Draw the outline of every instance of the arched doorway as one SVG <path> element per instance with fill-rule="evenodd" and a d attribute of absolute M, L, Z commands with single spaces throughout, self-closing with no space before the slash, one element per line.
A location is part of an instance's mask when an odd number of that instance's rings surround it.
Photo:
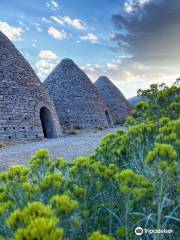
<path fill-rule="evenodd" d="M 105 113 L 106 117 L 109 127 L 113 127 L 113 123 L 110 115 L 108 111 L 106 109 Z"/>
<path fill-rule="evenodd" d="M 43 106 L 40 110 L 40 118 L 41 122 L 44 135 L 45 138 L 51 138 L 55 137 L 54 134 L 54 129 L 51 113 L 48 108 L 44 107 Z"/>

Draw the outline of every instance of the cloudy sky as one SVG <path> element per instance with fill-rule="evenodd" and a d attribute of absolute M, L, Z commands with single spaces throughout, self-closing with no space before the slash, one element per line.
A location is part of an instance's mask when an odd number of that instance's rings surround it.
<path fill-rule="evenodd" d="M 146 88 L 152 83 L 157 83 L 164 82 L 170 85 L 180 74 L 180 0 L 93 0 L 89 1 L 81 0 L 13 0 L 9 1 L 5 0 L 0 0 L 0 29 L 12 40 L 16 47 L 20 50 L 30 63 L 42 81 L 43 81 L 53 68 L 64 58 L 72 58 L 89 76 L 94 82 L 101 75 L 107 75 L 119 87 L 126 97 L 130 97 L 135 96 L 138 88 Z"/>

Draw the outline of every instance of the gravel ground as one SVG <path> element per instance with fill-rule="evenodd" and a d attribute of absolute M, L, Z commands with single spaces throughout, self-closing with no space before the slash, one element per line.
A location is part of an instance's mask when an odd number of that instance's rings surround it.
<path fill-rule="evenodd" d="M 57 157 L 61 156 L 70 161 L 71 161 L 80 156 L 86 156 L 93 153 L 100 143 L 102 138 L 107 134 L 115 131 L 115 129 L 108 129 L 96 132 L 92 130 L 90 131 L 82 131 L 77 133 L 79 134 L 72 136 L 65 136 L 61 138 L 57 139 L 51 139 L 38 142 L 27 143 L 23 144 L 19 144 L 12 146 L 8 146 L 0 149 L 0 171 L 5 170 L 12 164 L 28 164 L 29 160 L 38 149 L 48 149 L 50 153 L 53 161 Z"/>

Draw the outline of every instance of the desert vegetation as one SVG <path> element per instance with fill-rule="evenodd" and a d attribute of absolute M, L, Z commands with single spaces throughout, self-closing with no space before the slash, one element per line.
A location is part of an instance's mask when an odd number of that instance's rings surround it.
<path fill-rule="evenodd" d="M 171 229 L 175 232 L 171 234 L 143 234 L 140 239 L 155 239 L 159 240 L 172 239 L 178 239 L 178 225 L 180 221 L 179 199 L 180 187 L 179 177 L 180 169 L 179 165 L 180 153 L 180 94 L 179 79 L 173 86 L 169 87 L 165 85 L 151 85 L 150 89 L 144 91 L 138 90 L 139 96 L 147 100 L 143 102 L 139 102 L 133 112 L 134 117 L 129 117 L 126 121 L 127 131 L 117 130 L 117 132 L 106 136 L 94 154 L 88 157 L 81 157 L 71 162 L 58 158 L 55 162 L 51 161 L 48 151 L 44 149 L 37 151 L 29 163 L 29 167 L 23 165 L 11 166 L 8 171 L 0 173 L 0 239 L 33 240 L 57 240 L 61 239 L 76 240 L 84 239 L 93 240 L 105 240 L 122 239 L 131 240 L 138 239 L 134 232 L 136 226 L 148 229 Z"/>

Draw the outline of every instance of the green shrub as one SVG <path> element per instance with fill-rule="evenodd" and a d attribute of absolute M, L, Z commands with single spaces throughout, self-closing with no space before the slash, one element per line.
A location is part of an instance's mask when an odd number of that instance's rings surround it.
<path fill-rule="evenodd" d="M 172 87 L 153 85 L 146 91 L 139 90 L 139 95 L 147 100 L 138 104 L 135 110 L 136 118 L 131 117 L 126 120 L 127 131 L 119 130 L 112 134 L 105 136 L 102 142 L 93 155 L 88 157 L 80 157 L 70 163 L 59 157 L 55 162 L 51 161 L 48 151 L 43 149 L 37 151 L 31 160 L 29 167 L 21 165 L 11 166 L 8 171 L 0 173 L 0 239 L 30 239 L 37 240 L 61 239 L 78 240 L 82 239 L 97 240 L 105 240 L 122 239 L 131 240 L 138 239 L 134 232 L 136 227 L 155 229 L 173 229 L 175 234 L 143 235 L 141 239 L 156 239 L 161 240 L 178 239 L 178 228 L 180 211 L 179 206 L 180 184 L 179 177 L 180 169 L 179 165 L 180 149 L 179 88 L 177 81 Z"/>

